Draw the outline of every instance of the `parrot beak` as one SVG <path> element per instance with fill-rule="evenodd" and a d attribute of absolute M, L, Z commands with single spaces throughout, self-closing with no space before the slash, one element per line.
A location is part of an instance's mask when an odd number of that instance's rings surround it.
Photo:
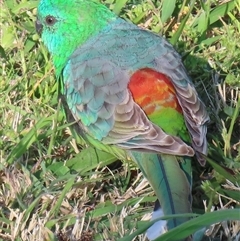
<path fill-rule="evenodd" d="M 39 20 L 38 19 L 35 23 L 36 30 L 39 35 L 41 35 L 41 34 L 43 27 L 43 26 Z"/>

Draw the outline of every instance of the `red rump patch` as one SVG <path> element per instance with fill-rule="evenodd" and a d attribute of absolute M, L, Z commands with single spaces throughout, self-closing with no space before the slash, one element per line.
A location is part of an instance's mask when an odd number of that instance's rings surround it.
<path fill-rule="evenodd" d="M 176 97 L 176 93 L 174 87 L 169 78 L 165 75 L 149 68 L 145 68 L 137 71 L 132 75 L 128 86 L 131 92 L 135 102 L 144 110 L 147 115 L 151 115 L 154 111 L 158 111 L 162 108 L 166 108 L 169 107 L 174 109 L 181 113 L 183 112 Z"/>

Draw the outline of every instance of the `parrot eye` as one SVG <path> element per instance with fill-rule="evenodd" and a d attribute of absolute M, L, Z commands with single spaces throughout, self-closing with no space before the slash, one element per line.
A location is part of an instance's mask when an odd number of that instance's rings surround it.
<path fill-rule="evenodd" d="M 50 26 L 54 25 L 56 22 L 56 18 L 50 15 L 48 15 L 45 19 L 46 24 Z"/>

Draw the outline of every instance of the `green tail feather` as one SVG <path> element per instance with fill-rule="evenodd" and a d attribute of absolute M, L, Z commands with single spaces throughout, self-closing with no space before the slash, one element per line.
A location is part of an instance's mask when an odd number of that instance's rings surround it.
<path fill-rule="evenodd" d="M 139 166 L 141 170 L 150 183 L 156 194 L 165 215 L 178 214 L 191 213 L 191 184 L 192 180 L 191 173 L 191 157 L 179 157 L 171 155 L 161 154 L 144 153 L 132 151 L 131 155 L 136 162 Z M 173 228 L 190 219 L 188 218 L 176 218 L 168 221 L 167 224 L 167 228 L 168 230 Z"/>

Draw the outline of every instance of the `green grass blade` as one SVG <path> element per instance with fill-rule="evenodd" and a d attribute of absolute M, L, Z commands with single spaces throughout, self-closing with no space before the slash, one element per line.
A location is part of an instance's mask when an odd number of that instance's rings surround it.
<path fill-rule="evenodd" d="M 181 35 L 184 28 L 188 19 L 189 19 L 189 17 L 194 7 L 196 0 L 195 0 L 191 1 L 191 3 L 190 8 L 187 14 L 181 22 L 181 23 L 177 30 L 173 35 L 170 40 L 170 42 L 172 45 L 176 45 L 177 42 L 180 36 Z"/>
<path fill-rule="evenodd" d="M 207 162 L 209 162 L 209 163 L 214 169 L 216 171 L 220 174 L 225 178 L 232 182 L 233 183 L 235 183 L 240 180 L 238 180 L 231 174 L 218 164 L 210 158 L 208 157 L 206 157 Z"/>
<path fill-rule="evenodd" d="M 53 214 L 53 216 L 57 215 L 62 204 L 63 200 L 65 197 L 67 193 L 73 186 L 75 181 L 75 177 L 77 176 L 72 176 L 67 182 L 61 193 L 61 194 L 58 199 L 58 200 L 54 206 L 54 208 L 53 206 L 50 212 L 50 216 L 52 216 Z"/>
<path fill-rule="evenodd" d="M 116 161 L 117 160 L 116 156 L 113 156 L 113 155 L 103 151 L 100 151 L 92 147 L 88 147 L 84 149 L 73 158 L 69 160 L 66 162 L 66 166 L 70 167 L 71 169 L 75 170 L 81 174 L 83 174 L 86 172 L 90 170 L 108 165 Z"/>
<path fill-rule="evenodd" d="M 170 219 L 174 217 L 176 218 L 177 217 L 193 217 L 198 215 L 196 214 L 186 214 L 182 215 L 183 214 L 179 215 L 168 215 L 158 219 L 151 221 L 145 223 L 147 224 L 144 224 L 139 228 L 135 232 L 128 236 L 126 236 L 118 240 L 119 241 L 132 241 L 136 236 L 141 234 L 143 233 L 151 226 L 157 221 L 162 220 L 166 220 Z"/>
<path fill-rule="evenodd" d="M 164 234 L 159 238 L 154 241 L 176 241 L 185 238 L 199 230 L 212 224 L 228 220 L 240 220 L 240 209 L 233 209 L 231 210 L 222 210 L 216 211 L 209 213 L 207 213 L 201 216 L 195 218 L 171 230 Z"/>
<path fill-rule="evenodd" d="M 174 10 L 176 6 L 176 0 L 168 1 L 170 0 L 163 0 L 162 4 L 161 17 L 162 24 L 163 24 L 171 17 Z"/>
<path fill-rule="evenodd" d="M 223 17 L 229 12 L 233 10 L 237 1 L 230 1 L 225 3 L 224 3 L 219 6 L 218 6 L 211 11 L 210 13 L 209 20 L 210 25 L 214 23 L 219 20 L 219 19 Z"/>
<path fill-rule="evenodd" d="M 154 240 L 156 241 L 176 241 L 185 238 L 199 230 L 203 228 L 218 222 L 220 222 L 228 220 L 240 220 L 240 209 L 234 209 L 230 210 L 221 210 L 209 213 L 204 214 L 200 216 L 194 218 L 189 221 L 186 222 L 173 229 L 162 235 L 158 238 Z M 178 216 L 182 216 L 180 215 L 173 215 L 169 216 L 164 216 L 163 218 L 152 221 L 145 225 L 139 230 L 128 236 L 118 240 L 121 241 L 129 241 L 133 240 L 134 237 L 142 233 L 148 229 L 152 224 L 159 220 L 163 219 L 167 219 Z M 192 217 L 195 214 L 191 214 Z"/>
<path fill-rule="evenodd" d="M 113 11 L 114 12 L 115 12 L 118 16 L 119 14 L 128 1 L 129 0 L 118 0 L 114 6 Z"/>

